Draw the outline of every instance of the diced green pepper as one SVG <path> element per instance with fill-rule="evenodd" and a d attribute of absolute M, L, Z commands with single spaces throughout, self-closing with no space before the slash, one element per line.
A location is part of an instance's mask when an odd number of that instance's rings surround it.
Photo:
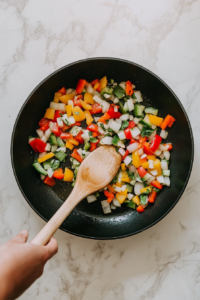
<path fill-rule="evenodd" d="M 61 162 L 64 161 L 64 160 L 67 156 L 67 154 L 61 151 L 57 152 L 54 153 L 54 154 L 57 159 Z"/>

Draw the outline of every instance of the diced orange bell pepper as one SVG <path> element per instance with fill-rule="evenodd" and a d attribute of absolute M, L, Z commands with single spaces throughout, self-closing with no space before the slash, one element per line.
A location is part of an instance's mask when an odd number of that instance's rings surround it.
<path fill-rule="evenodd" d="M 159 181 L 155 180 L 151 182 L 151 185 L 159 189 L 162 189 L 162 186 Z"/>
<path fill-rule="evenodd" d="M 112 198 L 113 199 L 114 198 L 114 194 L 106 190 L 105 189 L 104 194 L 107 198 Z"/>
<path fill-rule="evenodd" d="M 142 165 L 143 164 L 147 162 L 147 158 L 146 157 L 142 159 L 141 158 L 140 156 L 141 167 Z"/>
<path fill-rule="evenodd" d="M 53 174 L 53 177 L 59 180 L 63 179 L 64 176 L 63 171 L 60 167 L 59 169 L 55 170 Z"/>
<path fill-rule="evenodd" d="M 153 191 L 149 194 L 148 201 L 150 203 L 154 203 L 155 199 L 157 195 L 158 194 L 154 191 L 156 190 L 151 190 Z"/>
<path fill-rule="evenodd" d="M 75 145 L 71 144 L 67 139 L 66 144 L 66 148 L 71 149 L 69 150 L 73 150 L 74 146 Z"/>
<path fill-rule="evenodd" d="M 84 102 L 88 104 L 94 104 L 95 102 L 93 98 L 93 95 L 89 93 L 86 92 L 84 95 Z"/>
<path fill-rule="evenodd" d="M 71 94 L 67 94 L 60 97 L 59 98 L 60 101 L 65 104 L 68 104 L 68 100 L 72 100 L 74 98 L 74 94 L 72 92 Z"/>
<path fill-rule="evenodd" d="M 79 106 L 76 106 L 72 108 L 73 116 L 76 122 L 77 121 L 83 121 L 85 118 L 85 114 Z"/>
<path fill-rule="evenodd" d="M 59 103 L 59 97 L 63 96 L 62 95 L 62 93 L 57 93 L 59 92 L 55 93 L 53 102 L 55 103 Z"/>
<path fill-rule="evenodd" d="M 107 187 L 111 193 L 115 194 L 116 192 L 114 188 L 112 187 L 114 186 L 108 185 L 107 186 Z"/>
<path fill-rule="evenodd" d="M 145 211 L 145 210 L 142 205 L 139 205 L 136 209 L 138 213 L 141 213 Z"/>
<path fill-rule="evenodd" d="M 107 198 L 107 202 L 111 203 L 113 199 L 114 198 Z"/>
<path fill-rule="evenodd" d="M 133 93 L 132 83 L 129 81 L 127 81 L 126 84 L 126 90 L 125 88 L 126 95 L 127 95 L 131 96 Z"/>
<path fill-rule="evenodd" d="M 85 102 L 86 101 L 80 100 L 82 107 L 86 110 L 91 110 L 92 108 L 93 107 Z"/>
<path fill-rule="evenodd" d="M 171 116 L 171 119 L 169 123 L 168 122 L 168 127 L 172 127 L 173 123 L 175 122 L 175 118 Z"/>
<path fill-rule="evenodd" d="M 103 90 L 107 85 L 107 78 L 105 75 L 100 81 L 100 90 Z"/>
<path fill-rule="evenodd" d="M 65 87 L 63 87 L 56 93 L 62 93 L 63 95 L 66 94 L 66 90 Z"/>
<path fill-rule="evenodd" d="M 154 155 L 147 155 L 147 159 L 150 160 L 156 161 L 154 160 L 156 160 L 156 156 Z"/>
<path fill-rule="evenodd" d="M 103 116 L 102 115 L 98 121 L 99 122 L 101 122 L 107 124 L 106 121 L 107 120 L 109 120 L 111 118 L 109 114 L 106 112 Z"/>
<path fill-rule="evenodd" d="M 51 108 L 47 108 L 46 112 L 44 116 L 44 118 L 45 118 L 49 119 L 54 120 L 55 110 Z"/>
<path fill-rule="evenodd" d="M 79 142 L 73 138 L 69 138 L 68 141 L 70 143 L 73 145 L 78 146 L 79 144 Z"/>

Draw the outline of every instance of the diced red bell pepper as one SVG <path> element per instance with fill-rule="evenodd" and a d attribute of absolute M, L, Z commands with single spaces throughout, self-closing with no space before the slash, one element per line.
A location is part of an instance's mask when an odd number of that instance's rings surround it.
<path fill-rule="evenodd" d="M 139 167 L 137 170 L 140 177 L 142 178 L 148 173 L 146 171 L 143 167 Z"/>
<path fill-rule="evenodd" d="M 99 79 L 96 79 L 91 82 L 91 83 L 93 86 L 97 83 L 99 83 Z"/>
<path fill-rule="evenodd" d="M 147 162 L 147 158 L 146 157 L 142 159 L 140 157 L 140 161 L 141 165 L 146 162 Z"/>
<path fill-rule="evenodd" d="M 41 140 L 40 139 L 36 139 L 36 144 L 35 145 L 39 152 L 45 152 L 46 144 L 47 143 L 45 143 Z"/>
<path fill-rule="evenodd" d="M 35 139 L 33 140 L 29 143 L 31 147 L 32 147 L 35 152 L 38 152 L 38 150 L 36 146 L 36 143 L 37 139 Z"/>
<path fill-rule="evenodd" d="M 159 189 L 162 189 L 162 186 L 159 181 L 155 180 L 151 182 L 151 185 Z"/>
<path fill-rule="evenodd" d="M 45 131 L 49 128 L 49 123 L 51 122 L 49 122 L 47 123 L 41 127 L 40 126 L 40 130 Z"/>
<path fill-rule="evenodd" d="M 130 142 L 130 144 L 137 143 L 138 143 L 138 140 L 132 138 Z"/>
<path fill-rule="evenodd" d="M 154 189 L 153 189 L 151 193 L 149 194 L 148 199 L 149 204 L 150 203 L 154 203 L 155 199 L 157 195 L 157 194 Z"/>
<path fill-rule="evenodd" d="M 77 149 L 74 149 L 72 154 L 71 155 L 71 156 L 81 163 L 83 160 L 79 153 L 78 154 Z"/>
<path fill-rule="evenodd" d="M 114 194 L 106 190 L 105 189 L 104 194 L 107 198 L 112 198 L 113 199 L 114 198 Z"/>
<path fill-rule="evenodd" d="M 56 136 L 60 136 L 61 132 L 61 130 L 57 123 L 53 123 L 53 127 L 52 131 Z"/>
<path fill-rule="evenodd" d="M 56 93 L 62 93 L 64 96 L 66 94 L 66 90 L 65 87 L 63 87 Z"/>
<path fill-rule="evenodd" d="M 135 127 L 137 125 L 133 122 L 135 121 L 129 121 L 129 125 L 130 126 L 126 127 L 131 129 Z"/>
<path fill-rule="evenodd" d="M 172 144 L 170 143 L 166 143 L 168 144 L 163 144 L 164 146 L 168 146 L 168 151 L 172 150 L 173 148 Z"/>
<path fill-rule="evenodd" d="M 123 157 L 122 155 L 122 160 L 124 160 L 127 156 L 129 153 L 129 151 L 127 149 L 125 153 Z"/>
<path fill-rule="evenodd" d="M 124 131 L 124 132 L 126 139 L 130 139 L 131 141 L 132 137 L 130 128 L 126 128 Z"/>
<path fill-rule="evenodd" d="M 155 138 L 154 136 L 153 140 L 150 145 L 150 148 L 152 152 L 155 152 L 158 148 L 162 140 L 162 139 L 159 135 L 155 135 Z"/>
<path fill-rule="evenodd" d="M 92 114 L 102 113 L 102 108 L 100 104 L 98 103 L 94 103 L 96 104 L 92 104 L 92 109 L 90 111 L 91 115 Z"/>
<path fill-rule="evenodd" d="M 48 123 L 49 123 L 49 119 L 47 119 L 43 117 L 39 122 L 39 126 L 41 127 Z"/>
<path fill-rule="evenodd" d="M 89 127 L 88 125 L 86 129 L 93 132 L 98 132 L 98 126 L 95 124 L 90 124 Z"/>
<path fill-rule="evenodd" d="M 90 147 L 89 151 L 91 152 L 97 149 L 97 145 L 99 141 L 96 143 L 94 143 L 90 142 Z"/>
<path fill-rule="evenodd" d="M 145 211 L 145 210 L 142 205 L 139 205 L 136 209 L 138 213 L 141 213 Z"/>
<path fill-rule="evenodd" d="M 147 137 L 141 137 L 140 135 L 139 139 L 139 143 L 143 143 L 147 141 Z"/>
<path fill-rule="evenodd" d="M 175 118 L 171 116 L 171 119 L 169 123 L 168 122 L 168 127 L 172 127 L 173 123 L 175 122 Z"/>
<path fill-rule="evenodd" d="M 66 113 L 60 110 L 56 110 L 55 113 L 54 118 L 54 122 L 57 122 L 57 118 L 59 118 L 64 114 Z"/>
<path fill-rule="evenodd" d="M 99 132 L 92 132 L 93 137 L 96 138 L 99 134 Z"/>
<path fill-rule="evenodd" d="M 62 127 L 62 131 L 66 131 L 68 129 L 74 126 L 81 126 L 81 122 L 77 121 L 79 122 L 75 122 L 74 124 L 67 126 L 65 123 L 64 126 Z"/>
<path fill-rule="evenodd" d="M 114 108 L 112 105 L 107 112 L 108 116 L 109 114 L 111 118 L 115 118 L 116 119 L 120 118 L 121 114 L 119 111 L 115 112 L 114 109 Z"/>
<path fill-rule="evenodd" d="M 77 136 L 76 136 L 73 138 L 79 142 L 79 144 L 83 144 L 84 142 L 83 138 L 81 136 L 83 133 L 83 131 L 80 131 Z"/>
<path fill-rule="evenodd" d="M 125 92 L 126 90 L 126 95 L 127 95 L 131 96 L 133 93 L 132 83 L 129 81 L 126 82 L 126 87 Z"/>
<path fill-rule="evenodd" d="M 77 84 L 76 89 L 77 94 L 81 94 L 86 84 L 87 83 L 85 79 L 79 79 Z"/>
<path fill-rule="evenodd" d="M 69 133 L 62 132 L 60 135 L 60 138 L 63 139 L 73 138 L 73 135 Z"/>
<path fill-rule="evenodd" d="M 152 150 L 151 150 L 148 142 L 144 142 L 143 145 L 143 149 L 145 153 L 145 154 L 150 155 L 154 154 L 153 153 Z"/>
<path fill-rule="evenodd" d="M 107 198 L 107 202 L 110 203 L 112 202 L 113 198 Z"/>
<path fill-rule="evenodd" d="M 53 174 L 53 177 L 60 180 L 63 179 L 64 176 L 63 171 L 60 167 L 59 169 L 55 170 Z"/>
<path fill-rule="evenodd" d="M 81 100 L 79 99 L 74 100 L 76 99 L 73 100 L 74 106 L 80 106 L 78 107 L 82 108 Z"/>
<path fill-rule="evenodd" d="M 49 178 L 47 175 L 43 181 L 44 183 L 52 187 L 56 184 L 56 183 L 53 177 Z"/>

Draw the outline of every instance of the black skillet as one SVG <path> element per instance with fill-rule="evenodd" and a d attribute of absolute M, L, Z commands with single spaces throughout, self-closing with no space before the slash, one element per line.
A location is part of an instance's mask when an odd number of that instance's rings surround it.
<path fill-rule="evenodd" d="M 30 95 L 25 102 L 19 113 L 14 126 L 11 143 L 11 157 L 14 174 L 17 182 L 22 193 L 29 204 L 35 211 L 39 215 L 46 221 L 50 219 L 68 196 L 72 189 L 71 184 L 59 181 L 53 188 L 46 186 L 40 179 L 39 175 L 32 166 L 34 158 L 34 154 L 27 142 L 29 135 L 36 135 L 35 131 L 38 127 L 38 122 L 44 115 L 46 109 L 53 98 L 55 92 L 63 86 L 67 88 L 75 88 L 78 79 L 83 78 L 89 82 L 97 78 L 101 78 L 106 75 L 108 79 L 113 79 L 118 83 L 129 80 L 136 85 L 137 89 L 140 90 L 144 98 L 144 105 L 151 106 L 159 109 L 159 116 L 165 117 L 168 114 L 174 115 L 176 121 L 171 129 L 169 129 L 169 137 L 165 142 L 172 142 L 173 146 L 171 153 L 170 167 L 171 173 L 171 184 L 170 188 L 164 187 L 162 191 L 158 196 L 154 204 L 150 204 L 146 209 L 144 213 L 140 214 L 124 205 L 120 208 L 117 208 L 112 214 L 108 215 L 103 214 L 100 202 L 104 197 L 94 203 L 88 204 L 85 199 L 77 206 L 62 224 L 61 229 L 72 234 L 87 238 L 98 239 L 115 239 L 129 236 L 140 232 L 152 226 L 162 219 L 173 208 L 180 198 L 184 191 L 190 176 L 193 163 L 194 149 L 192 129 L 186 113 L 182 105 L 179 100 L 170 88 L 158 77 L 148 70 L 134 63 L 125 60 L 112 58 L 93 58 L 76 62 L 68 65 L 53 73 L 39 84 Z M 64 166 L 70 166 L 69 157 Z"/>

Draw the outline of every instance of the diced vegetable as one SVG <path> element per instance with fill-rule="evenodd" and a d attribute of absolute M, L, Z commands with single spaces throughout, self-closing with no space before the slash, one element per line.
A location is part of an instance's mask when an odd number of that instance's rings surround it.
<path fill-rule="evenodd" d="M 73 181 L 74 175 L 73 170 L 72 172 L 69 168 L 65 168 L 64 176 L 63 180 L 65 181 L 72 182 Z"/>

